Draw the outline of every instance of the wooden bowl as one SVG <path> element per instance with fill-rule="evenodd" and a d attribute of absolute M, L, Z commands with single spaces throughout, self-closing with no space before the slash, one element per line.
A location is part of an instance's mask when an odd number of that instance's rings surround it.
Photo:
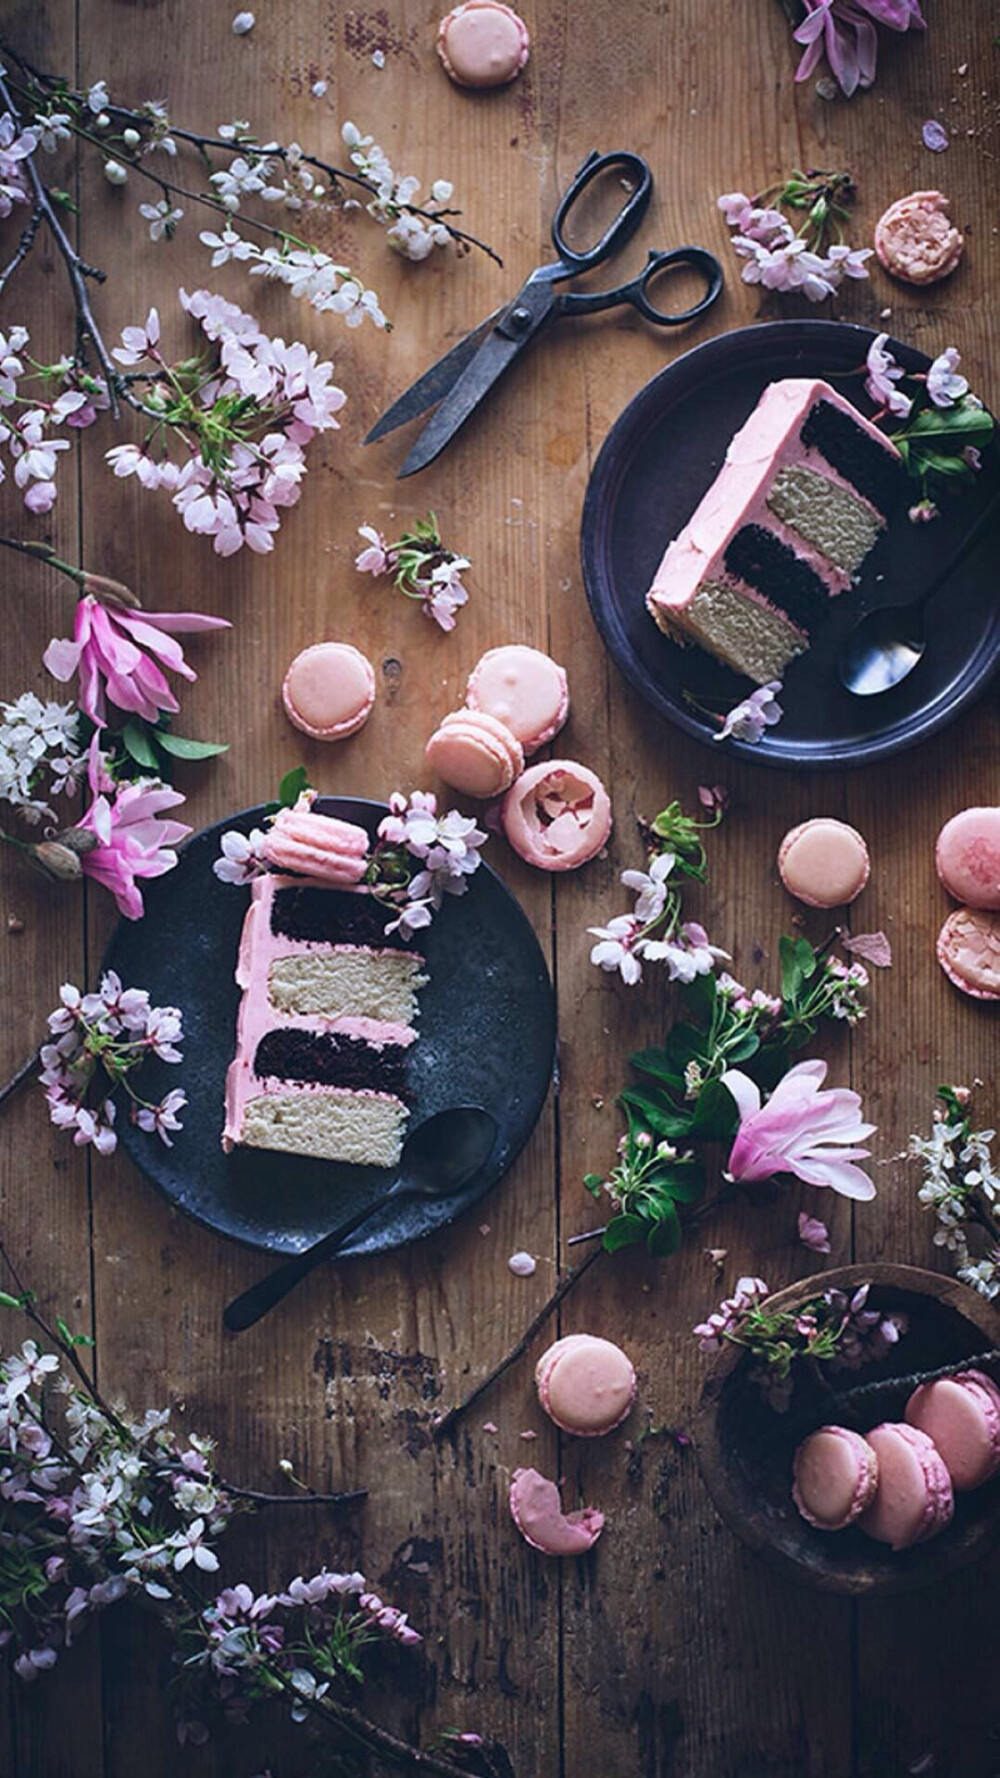
<path fill-rule="evenodd" d="M 855 1595 L 902 1592 L 931 1583 L 980 1556 L 1000 1531 L 1000 1477 L 972 1492 L 956 1495 L 953 1523 L 932 1542 L 896 1553 L 854 1528 L 831 1534 L 814 1529 L 798 1513 L 791 1495 L 793 1453 L 799 1442 L 820 1425 L 837 1422 L 836 1402 L 806 1370 L 798 1379 L 788 1413 L 775 1413 L 748 1375 L 752 1362 L 736 1345 L 721 1353 L 707 1382 L 692 1430 L 702 1474 L 719 1513 L 741 1540 L 791 1580 L 824 1590 Z M 870 1306 L 906 1312 L 910 1329 L 886 1359 L 857 1371 L 823 1369 L 834 1392 L 961 1362 L 1000 1343 L 1000 1312 L 955 1279 L 904 1265 L 876 1264 L 844 1267 L 800 1281 L 768 1299 L 774 1308 L 796 1308 L 832 1287 L 851 1293 L 870 1281 Z M 863 1432 L 882 1421 L 901 1419 L 910 1388 L 902 1383 L 860 1421 L 845 1415 L 843 1422 Z"/>

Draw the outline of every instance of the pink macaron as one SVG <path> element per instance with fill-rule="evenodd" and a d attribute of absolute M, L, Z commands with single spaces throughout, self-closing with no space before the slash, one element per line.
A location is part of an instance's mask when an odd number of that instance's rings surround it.
<path fill-rule="evenodd" d="M 582 1554 L 592 1548 L 604 1527 L 604 1515 L 596 1509 L 585 1508 L 564 1515 L 557 1485 L 532 1468 L 515 1470 L 512 1477 L 509 1500 L 511 1514 L 521 1534 L 530 1545 L 546 1554 L 557 1556 Z"/>
<path fill-rule="evenodd" d="M 946 1527 L 952 1518 L 954 1507 L 952 1486 L 948 1471 L 933 1441 L 923 1432 L 912 1425 L 884 1423 L 866 1435 L 878 1459 L 878 1485 L 874 1499 L 857 1521 L 859 1529 L 898 1552 L 930 1539 Z"/>
<path fill-rule="evenodd" d="M 505 796 L 501 816 L 504 832 L 513 850 L 525 861 L 541 869 L 556 872 L 577 868 L 600 852 L 610 836 L 612 820 L 610 799 L 596 774 L 574 761 L 558 760 L 537 764 L 525 770 Z"/>
<path fill-rule="evenodd" d="M 500 0 L 467 0 L 442 18 L 438 29 L 437 48 L 444 69 L 456 84 L 473 88 L 489 88 L 505 84 L 514 79 L 529 59 L 530 37 L 524 22 L 515 11 Z"/>
<path fill-rule="evenodd" d="M 306 792 L 294 808 L 280 809 L 267 833 L 262 850 L 265 860 L 275 868 L 297 873 L 342 886 L 355 885 L 362 880 L 368 863 L 369 837 L 362 827 L 311 811 L 312 793 Z"/>
<path fill-rule="evenodd" d="M 800 1514 L 815 1528 L 826 1531 L 839 1531 L 852 1523 L 872 1504 L 878 1485 L 878 1458 L 872 1446 L 857 1432 L 838 1426 L 825 1426 L 806 1439 L 796 1450 L 793 1466 L 793 1497 Z"/>
<path fill-rule="evenodd" d="M 956 901 L 977 909 L 1000 910 L 1000 806 L 968 808 L 954 816 L 943 826 L 937 840 L 935 858 L 938 874 L 944 886 Z"/>
<path fill-rule="evenodd" d="M 375 700 L 376 683 L 373 667 L 366 657 L 352 645 L 340 642 L 326 642 L 310 646 L 297 655 L 288 669 L 282 687 L 282 698 L 286 714 L 296 728 L 315 739 L 326 741 L 342 739 L 357 731 L 367 720 Z"/>
<path fill-rule="evenodd" d="M 953 1488 L 964 1492 L 978 1487 L 1000 1472 L 1000 1390 L 988 1376 L 976 1369 L 917 1387 L 904 1409 L 906 1421 L 932 1439 L 948 1470 Z"/>
<path fill-rule="evenodd" d="M 636 1381 L 634 1367 L 625 1353 L 611 1341 L 586 1334 L 574 1334 L 555 1341 L 537 1361 L 535 1380 L 541 1406 L 558 1427 L 568 1433 L 583 1437 L 601 1436 L 619 1426 L 628 1415 L 635 1401 Z"/>
<path fill-rule="evenodd" d="M 867 883 L 870 870 L 868 850 L 864 838 L 852 827 L 834 818 L 814 818 L 795 827 L 786 834 L 779 849 L 777 863 L 782 882 L 790 894 L 807 905 L 827 909 L 844 906 L 853 901 Z"/>
<path fill-rule="evenodd" d="M 528 757 L 553 738 L 566 722 L 569 709 L 567 676 L 563 668 L 542 652 L 527 645 L 511 644 L 492 649 L 482 656 L 468 681 L 467 702 L 469 708 L 486 712 L 503 722 L 517 738 Z"/>
<path fill-rule="evenodd" d="M 520 744 L 504 723 L 483 711 L 462 710 L 446 716 L 426 745 L 425 755 L 432 768 L 446 783 L 472 797 L 485 800 L 507 791 L 523 769 L 524 757 Z"/>
<path fill-rule="evenodd" d="M 963 907 L 955 910 L 942 926 L 937 942 L 936 952 L 939 964 L 954 986 L 970 997 L 986 1001 L 1000 1000 L 1000 912 Z"/>

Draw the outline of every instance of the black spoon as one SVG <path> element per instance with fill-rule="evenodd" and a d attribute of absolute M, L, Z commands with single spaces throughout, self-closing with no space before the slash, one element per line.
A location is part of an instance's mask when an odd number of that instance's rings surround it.
<path fill-rule="evenodd" d="M 1000 514 L 1000 496 L 1000 491 L 994 495 L 947 564 L 915 600 L 903 605 L 885 606 L 869 612 L 855 625 L 844 642 L 839 659 L 839 676 L 846 689 L 856 695 L 866 697 L 884 692 L 899 684 L 918 664 L 926 649 L 925 609 L 929 601 L 978 544 Z"/>
<path fill-rule="evenodd" d="M 468 1183 L 487 1161 L 495 1144 L 498 1125 L 493 1115 L 478 1106 L 461 1106 L 439 1111 L 411 1131 L 404 1144 L 398 1173 L 390 1185 L 360 1210 L 302 1253 L 294 1256 L 229 1303 L 223 1314 L 224 1325 L 231 1331 L 240 1331 L 256 1323 L 292 1290 L 318 1263 L 333 1255 L 349 1236 L 390 1199 L 407 1195 L 451 1196 Z"/>

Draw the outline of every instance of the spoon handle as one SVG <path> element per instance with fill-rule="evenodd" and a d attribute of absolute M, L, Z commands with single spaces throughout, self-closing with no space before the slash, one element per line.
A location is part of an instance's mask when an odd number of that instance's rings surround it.
<path fill-rule="evenodd" d="M 315 1266 L 334 1253 L 347 1238 L 383 1205 L 395 1188 L 391 1188 L 300 1254 L 295 1255 L 230 1302 L 223 1312 L 224 1326 L 232 1332 L 242 1331 L 256 1323 L 290 1292 Z"/>
<path fill-rule="evenodd" d="M 955 552 L 942 569 L 920 595 L 918 603 L 922 608 L 975 549 L 1000 515 L 1000 488 L 993 495 Z"/>

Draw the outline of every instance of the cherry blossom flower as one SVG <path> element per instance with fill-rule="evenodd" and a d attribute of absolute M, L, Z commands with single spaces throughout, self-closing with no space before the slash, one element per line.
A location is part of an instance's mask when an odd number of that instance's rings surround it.
<path fill-rule="evenodd" d="M 656 855 L 651 862 L 648 873 L 628 869 L 621 873 L 621 883 L 638 894 L 633 914 L 643 925 L 658 918 L 663 911 L 667 900 L 667 881 L 674 869 L 676 858 L 673 853 L 666 851 Z"/>
<path fill-rule="evenodd" d="M 186 1094 L 180 1089 L 171 1089 L 159 1104 L 139 1107 L 134 1112 L 134 1121 L 141 1130 L 158 1134 L 166 1146 L 173 1147 L 170 1133 L 182 1128 L 178 1114 L 188 1102 Z"/>
<path fill-rule="evenodd" d="M 861 1121 L 860 1095 L 845 1087 L 820 1092 L 828 1067 L 822 1060 L 810 1060 L 792 1066 L 763 1105 L 759 1086 L 738 1069 L 730 1069 L 720 1077 L 735 1101 L 740 1115 L 740 1126 L 730 1152 L 727 1177 L 746 1183 L 772 1178 L 776 1174 L 790 1172 L 807 1184 L 832 1188 L 840 1194 L 863 1202 L 875 1196 L 873 1181 L 853 1163 L 871 1152 L 856 1145 L 874 1132 L 875 1126 Z"/>
<path fill-rule="evenodd" d="M 36 149 L 39 137 L 33 127 L 20 131 L 9 111 L 0 116 L 0 219 L 9 216 L 15 204 L 28 204 L 32 198 L 23 164 Z"/>
<path fill-rule="evenodd" d="M 149 224 L 149 237 L 151 241 L 156 242 L 162 239 L 172 239 L 178 223 L 183 218 L 184 212 L 181 208 L 173 207 L 168 199 L 164 199 L 155 205 L 139 204 L 139 213 Z"/>
<path fill-rule="evenodd" d="M 73 639 L 52 639 L 42 658 L 51 675 L 65 684 L 78 672 L 80 706 L 100 728 L 106 725 L 106 697 L 121 710 L 133 712 L 155 725 L 162 711 L 174 713 L 180 708 L 161 669 L 164 665 L 192 682 L 198 677 L 185 659 L 181 646 L 173 639 L 175 633 L 197 633 L 231 627 L 227 620 L 194 613 L 152 613 L 110 608 L 89 593 L 77 601 Z"/>
<path fill-rule="evenodd" d="M 221 838 L 222 856 L 213 862 L 213 872 L 220 881 L 232 884 L 245 884 L 266 873 L 267 867 L 263 852 L 266 836 L 263 830 L 254 828 L 248 836 L 234 830 L 227 831 Z"/>
<path fill-rule="evenodd" d="M 355 567 L 359 572 L 372 574 L 377 577 L 395 570 L 396 559 L 390 547 L 382 535 L 375 527 L 366 524 L 358 527 L 359 535 L 366 541 L 367 547 L 355 557 Z"/>
<path fill-rule="evenodd" d="M 780 682 L 772 682 L 757 689 L 747 698 L 741 701 L 728 713 L 719 732 L 712 737 L 715 742 L 731 737 L 752 744 L 758 744 L 762 739 L 767 728 L 776 725 L 781 719 L 783 711 L 776 698 L 782 689 Z"/>
<path fill-rule="evenodd" d="M 811 1216 L 806 1212 L 800 1212 L 797 1221 L 798 1238 L 802 1245 L 812 1252 L 826 1254 L 832 1252 L 828 1229 L 822 1221 Z"/>
<path fill-rule="evenodd" d="M 590 962 L 607 971 L 618 971 L 627 984 L 633 985 L 641 979 L 642 973 L 640 958 L 635 953 L 635 944 L 642 931 L 642 924 L 633 914 L 613 917 L 605 927 L 588 928 L 589 933 L 600 941 L 590 951 Z"/>
<path fill-rule="evenodd" d="M 26 821 L 34 824 L 46 817 L 55 819 L 47 798 L 75 791 L 87 765 L 80 739 L 78 714 L 73 704 L 43 703 L 33 692 L 25 692 L 12 703 L 0 702 L 0 800 L 17 809 Z"/>
<path fill-rule="evenodd" d="M 894 386 L 906 373 L 887 349 L 888 334 L 882 332 L 873 341 L 866 356 L 867 372 L 865 389 L 873 401 L 884 406 L 889 413 L 904 419 L 909 416 L 913 401 Z"/>
<path fill-rule="evenodd" d="M 968 393 L 969 387 L 967 380 L 957 372 L 961 356 L 955 347 L 949 347 L 935 358 L 927 373 L 927 392 L 931 402 L 940 409 L 950 408 Z"/>

